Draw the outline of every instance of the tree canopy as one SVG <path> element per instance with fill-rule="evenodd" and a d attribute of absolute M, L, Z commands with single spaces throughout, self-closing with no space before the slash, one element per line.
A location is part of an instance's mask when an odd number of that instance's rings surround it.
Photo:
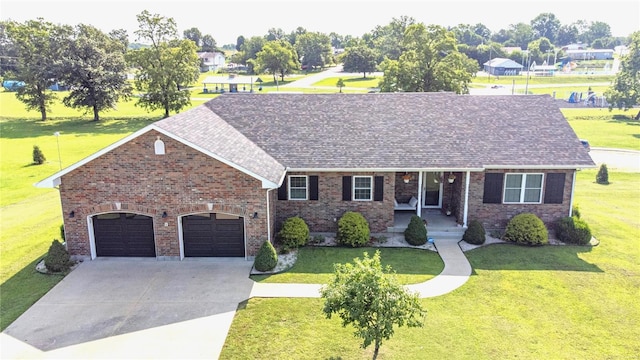
<path fill-rule="evenodd" d="M 301 60 L 301 63 L 309 68 L 313 68 L 318 67 L 322 68 L 330 64 L 332 60 L 331 41 L 328 35 L 317 32 L 306 32 L 296 37 L 295 48 Z"/>
<path fill-rule="evenodd" d="M 361 45 L 347 48 L 340 58 L 343 63 L 343 69 L 347 72 L 359 72 L 363 73 L 363 77 L 366 78 L 366 72 L 370 73 L 375 71 L 377 66 L 376 58 L 376 54 L 374 50 L 364 45 Z"/>
<path fill-rule="evenodd" d="M 275 83 L 276 80 L 276 75 L 280 75 L 282 81 L 284 80 L 284 76 L 299 68 L 299 64 L 297 60 L 297 55 L 292 45 L 287 40 L 276 40 L 267 42 L 257 54 L 255 60 L 251 60 L 255 65 L 256 72 L 269 72 L 273 74 Z"/>
<path fill-rule="evenodd" d="M 640 104 L 640 31 L 632 33 L 631 42 L 628 48 L 628 53 L 621 58 L 620 67 L 620 71 L 617 73 L 612 85 L 609 89 L 605 91 L 604 95 L 609 105 L 610 111 L 615 107 L 626 110 L 630 109 L 635 105 Z M 640 110 L 635 117 L 636 120 L 640 120 Z"/>

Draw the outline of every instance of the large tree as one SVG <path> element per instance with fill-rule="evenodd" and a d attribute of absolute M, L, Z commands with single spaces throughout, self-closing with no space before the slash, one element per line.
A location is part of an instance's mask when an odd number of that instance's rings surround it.
<path fill-rule="evenodd" d="M 376 359 L 382 342 L 391 338 L 394 333 L 394 327 L 422 327 L 426 313 L 422 308 L 417 294 L 409 293 L 397 280 L 390 266 L 382 267 L 379 250 L 370 258 L 365 251 L 363 259 L 355 258 L 353 263 L 335 265 L 335 275 L 332 282 L 322 287 L 320 292 L 325 301 L 323 311 L 329 319 L 335 313 L 341 318 L 343 326 L 353 325 L 355 329 L 354 335 L 364 340 L 361 347 L 365 348 L 374 343 L 373 359 Z"/>
<path fill-rule="evenodd" d="M 6 23 L 6 30 L 11 43 L 15 46 L 14 50 L 17 56 L 15 71 L 16 79 L 25 83 L 17 90 L 16 97 L 25 104 L 28 110 L 35 110 L 40 112 L 42 121 L 47 120 L 47 113 L 56 97 L 48 88 L 58 80 L 58 64 L 61 60 L 64 47 L 73 30 L 67 26 L 62 26 L 47 22 L 42 17 L 35 20 L 30 20 L 23 23 L 12 22 Z"/>
<path fill-rule="evenodd" d="M 405 50 L 397 61 L 386 59 L 381 66 L 384 75 L 380 85 L 381 91 L 386 92 L 402 91 L 407 92 L 426 92 L 449 91 L 457 93 L 468 93 L 468 85 L 478 69 L 478 63 L 458 51 L 454 34 L 439 25 L 431 25 L 427 27 L 423 24 L 415 24 L 408 27 L 404 39 L 403 46 Z"/>
<path fill-rule="evenodd" d="M 393 60 L 398 60 L 403 50 L 402 46 L 405 33 L 409 26 L 416 23 L 414 18 L 406 16 L 402 16 L 398 18 L 393 18 L 389 24 L 382 26 L 378 26 L 370 33 L 370 46 L 378 51 L 378 62 L 382 61 L 386 58 Z"/>
<path fill-rule="evenodd" d="M 605 91 L 604 95 L 609 105 L 610 111 L 615 107 L 626 110 L 630 109 L 634 106 L 640 104 L 640 30 L 631 34 L 631 41 L 628 47 L 629 52 L 621 58 L 620 66 L 620 70 L 617 74 L 611 87 Z M 635 117 L 636 120 L 640 120 L 640 110 Z"/>
<path fill-rule="evenodd" d="M 163 109 L 165 118 L 169 116 L 171 111 L 179 111 L 190 104 L 190 93 L 187 86 L 197 80 L 199 73 L 199 61 L 196 51 L 196 46 L 194 42 L 186 39 L 178 40 L 176 23 L 173 19 L 150 13 L 145 10 L 137 16 L 140 28 L 135 33 L 139 40 L 150 43 L 149 47 L 128 52 L 127 57 L 130 63 L 138 69 L 135 78 L 135 89 L 141 92 L 137 105 L 149 110 Z"/>
<path fill-rule="evenodd" d="M 200 30 L 196 27 L 191 28 L 183 31 L 183 37 L 190 40 L 194 42 L 198 48 L 201 46 L 202 34 Z"/>
<path fill-rule="evenodd" d="M 207 34 L 202 37 L 202 44 L 200 50 L 204 52 L 213 52 L 217 50 L 217 43 L 211 34 Z"/>
<path fill-rule="evenodd" d="M 256 59 L 256 54 L 261 51 L 266 42 L 265 38 L 261 36 L 254 36 L 247 39 L 243 38 L 243 40 L 240 51 L 232 55 L 231 61 L 235 63 L 246 65 L 249 67 L 249 72 L 254 73 L 254 61 L 248 61 L 252 59 Z"/>
<path fill-rule="evenodd" d="M 126 64 L 124 56 L 126 49 L 122 39 L 117 37 L 120 32 L 112 33 L 115 38 L 104 33 L 93 26 L 81 24 L 75 28 L 75 36 L 65 48 L 63 60 L 61 62 L 60 77 L 70 88 L 69 94 L 63 99 L 63 103 L 69 107 L 85 109 L 93 112 L 93 121 L 98 121 L 100 112 L 114 108 L 120 98 L 128 99 L 131 90 L 126 77 Z"/>
<path fill-rule="evenodd" d="M 553 13 L 541 13 L 531 21 L 531 26 L 537 38 L 545 37 L 553 43 L 555 43 L 561 24 L 559 20 Z"/>
<path fill-rule="evenodd" d="M 318 67 L 322 68 L 330 64 L 332 60 L 331 41 L 328 35 L 317 32 L 307 32 L 297 36 L 295 46 L 297 52 L 301 59 L 301 63 L 309 68 L 313 68 Z"/>
<path fill-rule="evenodd" d="M 274 40 L 266 43 L 263 47 L 261 51 L 256 54 L 256 59 L 252 61 L 257 72 L 271 72 L 276 82 L 276 74 L 280 76 L 282 81 L 284 80 L 284 76 L 299 68 L 299 65 L 296 52 L 292 45 L 286 40 Z"/>
<path fill-rule="evenodd" d="M 366 73 L 375 72 L 377 64 L 375 51 L 364 45 L 347 48 L 340 58 L 343 63 L 343 69 L 347 72 L 359 72 L 363 73 L 363 77 L 366 78 Z"/>

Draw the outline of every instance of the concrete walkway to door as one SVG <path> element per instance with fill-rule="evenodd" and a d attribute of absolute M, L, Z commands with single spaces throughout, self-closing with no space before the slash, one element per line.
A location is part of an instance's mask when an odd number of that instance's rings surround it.
<path fill-rule="evenodd" d="M 423 283 L 407 285 L 407 287 L 410 291 L 417 292 L 421 298 L 428 298 L 443 295 L 452 291 L 462 286 L 469 278 L 472 272 L 471 267 L 466 257 L 460 247 L 457 240 L 443 238 L 434 240 L 435 246 L 444 263 L 444 269 L 439 275 Z M 254 283 L 251 293 L 251 297 L 292 297 L 315 298 L 320 297 L 320 289 L 322 285 L 318 284 L 293 284 L 271 283 Z"/>

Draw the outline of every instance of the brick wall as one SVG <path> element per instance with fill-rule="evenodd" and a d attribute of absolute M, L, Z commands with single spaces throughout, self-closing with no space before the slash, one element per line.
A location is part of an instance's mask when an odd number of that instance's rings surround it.
<path fill-rule="evenodd" d="M 573 170 L 491 170 L 491 172 L 498 172 L 507 173 L 511 172 L 524 173 L 565 173 L 565 180 L 563 196 L 563 202 L 559 204 L 483 204 L 484 182 L 484 173 L 480 172 L 472 172 L 470 177 L 469 206 L 468 221 L 475 219 L 481 221 L 486 229 L 504 229 L 511 218 L 519 213 L 528 212 L 536 214 L 548 227 L 556 220 L 569 214 L 572 183 L 573 179 Z M 543 200 L 545 190 L 543 185 Z"/>
<path fill-rule="evenodd" d="M 133 212 L 153 217 L 157 257 L 178 257 L 180 253 L 178 234 L 178 220 L 180 216 L 201 212 L 223 212 L 244 217 L 247 255 L 254 256 L 263 241 L 267 239 L 266 190 L 261 188 L 261 182 L 194 149 L 154 131 L 150 131 L 122 145 L 63 176 L 60 187 L 60 192 L 65 224 L 67 246 L 72 255 L 90 256 L 89 230 L 87 224 L 87 217 L 104 212 Z M 166 155 L 155 155 L 154 143 L 158 136 L 165 142 Z M 76 213 L 72 219 L 68 215 L 72 210 Z M 251 216 L 255 212 L 259 214 L 255 220 Z M 168 217 L 161 218 L 166 210 Z"/>
<path fill-rule="evenodd" d="M 395 197 L 399 203 L 408 203 L 408 202 L 412 196 L 418 198 L 418 177 L 419 177 L 417 172 L 411 172 L 407 173 L 411 176 L 409 183 L 404 183 L 403 176 L 406 174 L 403 172 L 395 173 Z"/>
<path fill-rule="evenodd" d="M 277 200 L 276 230 L 279 230 L 284 220 L 290 217 L 299 216 L 305 220 L 309 227 L 311 232 L 337 232 L 337 221 L 346 211 L 358 211 L 368 220 L 371 232 L 383 232 L 393 225 L 394 217 L 394 191 L 395 173 L 298 173 L 292 172 L 287 175 L 318 175 L 318 182 L 319 200 Z M 384 176 L 384 188 L 383 201 L 342 201 L 342 177 L 352 175 L 375 176 Z"/>

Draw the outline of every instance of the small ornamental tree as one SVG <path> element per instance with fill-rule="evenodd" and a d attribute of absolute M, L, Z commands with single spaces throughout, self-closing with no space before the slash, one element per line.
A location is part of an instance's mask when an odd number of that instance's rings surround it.
<path fill-rule="evenodd" d="M 339 87 L 339 92 L 342 93 L 342 89 L 345 85 L 345 84 L 342 78 L 339 78 L 339 79 L 336 84 L 337 87 Z"/>
<path fill-rule="evenodd" d="M 344 327 L 351 324 L 355 327 L 354 336 L 363 339 L 362 347 L 365 348 L 374 343 L 373 359 L 376 359 L 383 340 L 389 340 L 394 333 L 394 326 L 422 327 L 426 312 L 422 308 L 417 294 L 408 292 L 398 281 L 390 266 L 382 267 L 380 259 L 380 253 L 378 249 L 371 259 L 365 251 L 363 259 L 355 258 L 352 263 L 334 265 L 335 273 L 332 282 L 320 288 L 321 296 L 325 301 L 323 311 L 328 319 L 334 314 L 338 314 Z"/>
<path fill-rule="evenodd" d="M 410 244 L 415 246 L 424 245 L 427 241 L 427 230 L 424 222 L 420 216 L 413 215 L 410 220 L 408 227 L 405 229 L 404 234 L 405 240 Z"/>
<path fill-rule="evenodd" d="M 278 261 L 278 257 L 275 249 L 269 241 L 265 241 L 260 248 L 257 254 L 255 259 L 254 264 L 255 269 L 262 272 L 269 271 L 275 268 Z"/>
<path fill-rule="evenodd" d="M 44 260 L 45 267 L 52 272 L 64 272 L 70 269 L 72 262 L 69 254 L 65 247 L 57 239 L 53 240 L 48 252 Z"/>
<path fill-rule="evenodd" d="M 486 235 L 485 230 L 481 222 L 477 220 L 471 220 L 468 227 L 465 231 L 462 240 L 470 244 L 479 245 L 483 244 L 486 240 Z"/>
<path fill-rule="evenodd" d="M 33 148 L 33 153 L 32 155 L 34 164 L 39 165 L 43 164 L 46 160 L 46 159 L 43 153 L 37 145 L 34 145 Z"/>
<path fill-rule="evenodd" d="M 598 172 L 596 176 L 596 182 L 599 184 L 608 185 L 609 183 L 608 176 L 608 172 L 607 165 L 605 164 L 601 164 L 601 165 Z"/>

